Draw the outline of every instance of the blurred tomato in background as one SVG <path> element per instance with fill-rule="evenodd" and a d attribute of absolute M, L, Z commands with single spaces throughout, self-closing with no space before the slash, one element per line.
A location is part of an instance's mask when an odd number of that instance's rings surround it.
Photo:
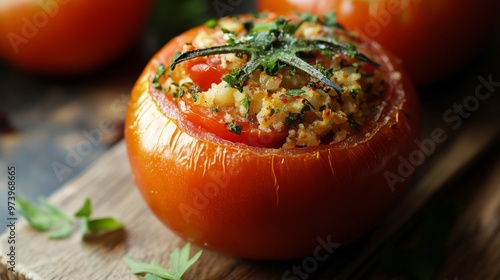
<path fill-rule="evenodd" d="M 482 49 L 492 36 L 497 25 L 500 8 L 500 1 L 496 0 L 463 1 L 445 0 L 334 0 L 257 0 L 258 11 L 269 11 L 279 13 L 290 13 L 294 11 L 309 12 L 318 15 L 334 10 L 340 23 L 349 29 L 364 34 L 378 42 L 401 59 L 403 65 L 415 83 L 420 86 L 427 86 L 444 78 L 455 72 L 473 59 L 476 54 Z"/>
<path fill-rule="evenodd" d="M 124 1 L 116 0 L 0 0 L 0 55 L 2 59 L 19 68 L 27 71 L 52 75 L 71 75 L 85 73 L 96 69 L 110 62 L 130 48 L 147 23 L 152 5 L 152 0 L 128 0 Z"/>

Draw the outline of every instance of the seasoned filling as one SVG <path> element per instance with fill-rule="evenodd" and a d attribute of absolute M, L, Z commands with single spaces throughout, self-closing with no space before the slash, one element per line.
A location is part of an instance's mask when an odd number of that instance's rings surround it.
<path fill-rule="evenodd" d="M 384 91 L 384 80 L 376 64 L 367 58 L 355 47 L 358 43 L 354 37 L 326 17 L 322 20 L 311 16 L 287 21 L 272 15 L 262 18 L 227 18 L 209 22 L 192 42 L 187 42 L 179 52 L 194 56 L 173 64 L 172 70 L 163 65 L 159 66 L 153 81 L 154 86 L 176 100 L 182 110 L 216 120 L 231 133 L 238 135 L 249 133 L 257 135 L 278 135 L 279 141 L 273 144 L 277 147 L 290 148 L 321 145 L 344 140 L 349 135 L 358 132 L 374 109 L 370 104 L 370 95 L 374 96 Z M 331 49 L 304 47 L 298 50 L 292 64 L 287 60 L 295 46 L 315 40 L 334 44 L 344 48 L 337 52 Z M 210 55 L 193 53 L 197 50 L 204 50 L 223 45 L 232 46 L 236 50 L 224 49 Z M 268 40 L 271 48 L 262 50 L 266 45 L 257 40 Z M 282 59 L 272 59 L 271 52 L 276 52 Z M 316 71 L 301 66 L 303 60 Z M 248 65 L 263 57 L 256 66 Z M 255 42 L 256 50 L 250 49 Z M 297 43 L 294 38 L 303 40 Z"/>

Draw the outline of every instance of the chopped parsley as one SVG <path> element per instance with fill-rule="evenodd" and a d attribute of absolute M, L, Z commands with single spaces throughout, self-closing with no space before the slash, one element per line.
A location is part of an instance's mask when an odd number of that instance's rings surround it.
<path fill-rule="evenodd" d="M 323 74 L 326 78 L 331 79 L 331 78 L 333 75 L 332 71 L 330 70 L 326 70 L 321 64 L 317 64 L 316 68 L 322 73 L 320 74 Z"/>
<path fill-rule="evenodd" d="M 218 25 L 218 20 L 214 19 L 209 19 L 209 20 L 205 22 L 205 26 L 209 28 L 209 29 L 213 29 L 217 27 Z"/>
<path fill-rule="evenodd" d="M 284 111 L 285 109 L 285 107 L 281 107 L 283 108 L 274 109 L 276 108 L 271 108 L 270 111 L 270 115 L 268 116 L 273 116 L 274 114 L 278 114 Z"/>
<path fill-rule="evenodd" d="M 162 84 L 161 86 L 160 80 L 165 74 L 167 70 L 164 65 L 165 64 L 159 64 L 156 69 L 156 72 L 152 83 L 155 88 L 159 90 L 163 89 L 162 88 Z"/>
<path fill-rule="evenodd" d="M 340 27 L 339 22 L 338 24 L 337 19 L 334 11 L 330 11 L 324 15 L 322 23 L 326 26 L 331 27 Z"/>
<path fill-rule="evenodd" d="M 324 55 L 324 56 L 330 60 L 334 59 L 333 58 L 333 53 L 331 51 L 327 50 L 321 50 L 320 53 Z"/>
<path fill-rule="evenodd" d="M 354 89 L 350 91 L 350 93 L 353 99 L 356 99 L 357 95 L 360 93 L 361 89 Z"/>
<path fill-rule="evenodd" d="M 264 72 L 269 75 L 274 76 L 278 73 L 279 70 L 286 66 L 286 64 L 276 59 L 272 59 L 274 60 L 265 61 L 262 65 L 264 69 Z"/>
<path fill-rule="evenodd" d="M 240 75 L 241 69 L 237 68 L 238 69 L 235 69 L 229 74 L 222 77 L 221 79 L 226 82 L 229 86 L 229 87 L 233 87 L 236 88 L 238 83 L 237 75 L 238 77 L 239 73 Z"/>
<path fill-rule="evenodd" d="M 346 46 L 347 56 L 352 57 L 350 58 L 355 58 L 357 54 L 357 51 L 355 45 L 351 44 L 353 43 L 348 43 Z"/>
<path fill-rule="evenodd" d="M 246 111 L 247 116 L 250 109 L 250 103 L 251 101 L 248 95 L 246 95 L 244 99 L 241 101 L 241 105 L 244 106 L 244 107 Z"/>
<path fill-rule="evenodd" d="M 224 28 L 221 28 L 221 31 L 228 36 L 228 40 L 227 38 L 226 43 L 229 45 L 233 45 L 239 43 L 239 42 L 236 37 L 237 34 L 236 33 L 231 31 Z"/>
<path fill-rule="evenodd" d="M 290 126 L 292 125 L 296 125 L 300 123 L 302 123 L 303 113 L 303 112 L 299 113 L 289 113 L 289 114 L 285 119 L 286 124 Z M 306 107 L 305 105 L 304 107 Z"/>
<path fill-rule="evenodd" d="M 226 125 L 228 126 L 228 130 L 233 133 L 240 135 L 241 135 L 242 130 L 242 126 L 240 125 L 236 125 L 234 122 L 230 121 L 231 122 L 227 122 Z"/>
<path fill-rule="evenodd" d="M 295 96 L 299 95 L 306 92 L 304 91 L 306 90 L 298 89 L 292 89 L 288 91 L 285 94 L 289 96 Z"/>

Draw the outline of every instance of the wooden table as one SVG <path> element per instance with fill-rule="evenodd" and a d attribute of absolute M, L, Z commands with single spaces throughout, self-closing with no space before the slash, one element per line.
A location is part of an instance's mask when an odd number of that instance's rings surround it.
<path fill-rule="evenodd" d="M 131 87 L 145 62 L 145 57 L 133 51 L 132 63 L 119 63 L 104 72 L 77 80 L 67 81 L 41 80 L 2 68 L 4 77 L 0 82 L 0 91 L 8 107 L 4 109 L 14 130 L 3 134 L 1 140 L 1 167 L 4 176 L 8 165 L 15 164 L 18 170 L 18 193 L 33 199 L 43 185 L 52 202 L 71 213 L 77 209 L 86 197 L 93 198 L 95 216 L 110 215 L 125 222 L 125 229 L 83 242 L 76 233 L 66 240 L 54 241 L 28 227 L 24 221 L 16 221 L 16 274 L 8 271 L 8 230 L 0 239 L 0 279 L 136 279 L 124 265 L 121 257 L 128 255 L 149 261 L 155 260 L 166 265 L 168 252 L 184 243 L 158 222 L 143 202 L 131 179 L 121 132 L 127 98 Z M 421 90 L 425 130 L 422 139 L 429 138 L 433 129 L 443 129 L 448 137 L 425 161 L 416 172 L 410 189 L 393 213 L 374 231 L 358 242 L 336 251 L 315 270 L 310 273 L 308 279 L 387 279 L 390 272 L 396 272 L 402 280 L 409 275 L 418 275 L 424 279 L 431 274 L 431 279 L 500 279 L 500 160 L 498 148 L 500 131 L 500 86 L 483 87 L 492 91 L 489 97 L 475 105 L 471 103 L 477 87 L 487 80 L 500 81 L 500 42 L 497 38 L 490 48 L 442 85 Z M 185 279 L 288 279 L 282 276 L 295 265 L 301 265 L 302 260 L 279 262 L 263 262 L 238 259 L 225 256 L 206 250 L 199 261 L 188 272 Z M 71 150 L 76 150 L 84 141 L 91 142 L 88 134 L 101 128 L 102 137 L 80 161 L 67 157 Z M 456 105 L 476 106 L 466 115 L 452 121 L 443 116 Z M 70 172 L 57 173 L 54 169 L 54 161 L 71 168 Z M 103 120 L 110 120 L 114 129 L 104 131 L 100 125 Z M 49 174 L 53 178 L 37 182 L 37 174 Z M 15 96 L 18 85 L 29 95 Z M 2 208 L 2 224 L 8 219 Z M 50 149 L 46 152 L 38 151 L 36 147 Z M 28 164 L 29 160 L 41 162 Z"/>

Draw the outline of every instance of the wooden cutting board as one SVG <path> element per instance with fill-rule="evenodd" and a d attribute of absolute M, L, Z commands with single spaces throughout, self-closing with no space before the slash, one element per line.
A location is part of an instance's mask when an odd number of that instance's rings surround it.
<path fill-rule="evenodd" d="M 15 229 L 16 249 L 15 273 L 9 272 L 6 256 L 9 251 L 7 241 L 9 230 L 0 239 L 0 279 L 137 279 L 127 268 L 122 260 L 123 256 L 128 255 L 149 261 L 155 260 L 163 264 L 169 263 L 167 257 L 170 251 L 184 243 L 157 220 L 144 203 L 131 177 L 124 143 L 120 142 L 90 168 L 50 197 L 50 201 L 73 214 L 88 196 L 93 200 L 95 217 L 112 216 L 124 222 L 125 229 L 82 242 L 80 235 L 76 233 L 64 240 L 48 240 L 46 235 L 30 228 L 24 220 L 17 220 Z M 431 169 L 416 180 L 414 191 L 409 193 L 405 201 L 414 201 L 400 206 L 397 213 L 384 229 L 372 234 L 372 243 L 368 242 L 362 249 L 369 252 L 370 246 L 374 246 L 397 228 L 415 212 L 445 181 L 454 176 L 490 145 L 498 135 L 498 126 L 492 122 L 481 128 L 472 124 L 455 138 L 451 144 L 442 149 L 441 157 L 431 161 L 426 165 Z M 262 262 L 236 259 L 205 250 L 200 260 L 188 272 L 185 279 L 282 279 L 284 272 L 291 269 L 294 264 L 300 264 L 301 260 L 282 262 Z M 326 280 L 338 274 L 338 269 L 328 270 L 321 269 L 312 274 Z M 341 251 L 329 263 L 329 267 L 335 267 L 335 262 L 345 254 Z M 200 248 L 193 247 L 193 251 Z"/>

